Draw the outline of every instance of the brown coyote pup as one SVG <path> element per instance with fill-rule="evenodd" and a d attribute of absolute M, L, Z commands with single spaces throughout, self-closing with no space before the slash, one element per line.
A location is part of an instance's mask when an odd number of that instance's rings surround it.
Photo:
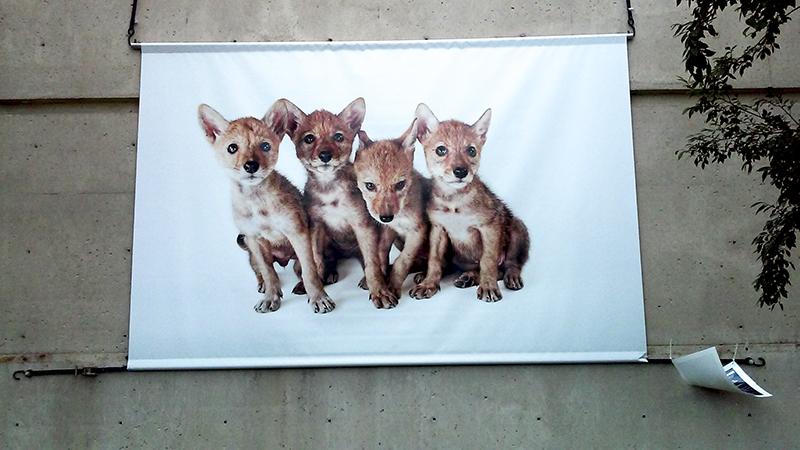
<path fill-rule="evenodd" d="M 418 138 L 423 145 L 427 165 L 432 177 L 432 194 L 427 210 L 431 225 L 427 276 L 409 293 L 416 298 L 429 298 L 439 290 L 444 253 L 450 242 L 453 253 L 453 264 L 464 272 L 455 280 L 456 287 L 463 288 L 478 285 L 477 298 L 489 302 L 494 302 L 503 298 L 497 282 L 499 271 L 507 289 L 517 290 L 522 288 L 521 270 L 528 257 L 530 241 L 526 227 L 510 210 L 476 175 L 491 118 L 491 110 L 487 110 L 472 126 L 456 120 L 440 122 L 425 104 L 420 104 L 415 112 L 418 122 Z"/>
<path fill-rule="evenodd" d="M 359 187 L 373 219 L 382 223 L 379 253 L 383 270 L 387 273 L 389 253 L 393 243 L 397 243 L 401 251 L 391 267 L 389 281 L 392 291 L 399 297 L 403 283 L 413 265 L 419 270 L 425 270 L 425 259 L 427 255 L 428 222 L 425 209 L 430 190 L 429 180 L 413 169 L 414 144 L 417 136 L 416 118 L 400 138 L 372 141 L 363 129 L 358 133 L 360 146 L 356 153 L 354 165 Z"/>
<path fill-rule="evenodd" d="M 232 194 L 234 221 L 241 234 L 240 245 L 248 250 L 251 263 L 259 283 L 259 291 L 266 295 L 254 306 L 257 312 L 275 311 L 279 309 L 282 297 L 278 276 L 273 265 L 275 261 L 285 267 L 290 259 L 297 258 L 303 270 L 302 277 L 308 292 L 308 300 L 315 312 L 324 313 L 332 310 L 336 306 L 326 293 L 314 267 L 309 227 L 300 192 L 291 182 L 273 168 L 278 161 L 279 146 L 285 131 L 287 112 L 282 102 L 276 102 L 262 119 L 247 117 L 229 122 L 215 110 L 204 104 L 198 107 L 199 122 L 214 150 L 218 161 L 225 170 L 232 183 Z"/>
<path fill-rule="evenodd" d="M 304 191 L 303 200 L 310 219 L 312 234 L 312 249 L 318 275 L 328 284 L 338 281 L 337 262 L 341 258 L 358 257 L 365 269 L 365 278 L 360 285 L 369 289 L 371 302 L 378 308 L 393 308 L 397 303 L 397 299 L 387 285 L 381 269 L 378 253 L 379 228 L 370 217 L 359 191 L 350 157 L 353 141 L 362 124 L 365 114 L 365 101 L 359 97 L 337 114 L 324 110 L 317 110 L 307 115 L 289 100 L 281 100 L 288 112 L 287 131 L 296 148 L 297 157 L 306 169 L 308 176 Z"/>

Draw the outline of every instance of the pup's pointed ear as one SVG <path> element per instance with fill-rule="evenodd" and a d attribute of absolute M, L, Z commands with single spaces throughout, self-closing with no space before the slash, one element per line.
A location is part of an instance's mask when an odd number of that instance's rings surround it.
<path fill-rule="evenodd" d="M 485 141 L 491 120 L 491 109 L 487 109 L 483 114 L 471 127 L 481 138 Z"/>
<path fill-rule="evenodd" d="M 419 120 L 415 118 L 407 130 L 403 134 L 400 138 L 400 140 L 403 150 L 407 154 L 413 162 L 413 156 L 415 148 L 415 143 L 417 139 L 418 130 L 418 126 Z"/>
<path fill-rule="evenodd" d="M 431 134 L 435 132 L 439 125 L 439 121 L 428 106 L 421 102 L 417 107 L 415 113 L 417 120 L 417 131 L 416 135 L 420 142 L 427 138 Z"/>
<path fill-rule="evenodd" d="M 359 97 L 346 106 L 337 116 L 344 121 L 353 131 L 359 131 L 365 117 L 366 109 L 364 98 Z"/>
<path fill-rule="evenodd" d="M 263 117 L 262 121 L 280 137 L 282 138 L 287 129 L 288 112 L 285 103 L 278 99 L 270 108 Z"/>
<path fill-rule="evenodd" d="M 358 133 L 359 146 L 357 150 L 361 150 L 372 144 L 373 142 L 364 130 L 359 130 Z"/>
<path fill-rule="evenodd" d="M 285 132 L 289 135 L 292 140 L 295 140 L 299 125 L 301 123 L 305 120 L 306 114 L 298 107 L 287 99 L 280 99 L 275 103 L 279 102 L 283 104 L 286 110 L 287 114 L 285 125 Z"/>
<path fill-rule="evenodd" d="M 201 104 L 198 108 L 198 117 L 200 125 L 203 130 L 208 141 L 213 144 L 222 133 L 226 130 L 230 123 L 218 112 L 206 104 Z"/>

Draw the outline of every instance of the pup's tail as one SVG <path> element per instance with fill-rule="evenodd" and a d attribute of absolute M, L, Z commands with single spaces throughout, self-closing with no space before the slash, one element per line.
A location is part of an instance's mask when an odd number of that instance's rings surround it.
<path fill-rule="evenodd" d="M 245 241 L 245 237 L 243 234 L 239 234 L 236 239 L 236 242 L 238 246 L 242 249 L 246 251 L 248 250 L 248 248 Z"/>

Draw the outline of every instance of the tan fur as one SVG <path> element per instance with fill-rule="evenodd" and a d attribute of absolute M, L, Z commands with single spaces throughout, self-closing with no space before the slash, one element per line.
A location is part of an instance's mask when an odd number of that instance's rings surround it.
<path fill-rule="evenodd" d="M 284 266 L 292 259 L 297 259 L 301 265 L 310 268 L 301 275 L 308 290 L 308 299 L 315 312 L 329 312 L 335 305 L 325 292 L 315 271 L 307 217 L 303 207 L 301 194 L 291 182 L 273 169 L 278 160 L 279 146 L 285 131 L 287 112 L 283 104 L 277 101 L 262 119 L 242 118 L 229 122 L 209 106 L 201 104 L 198 110 L 200 124 L 213 148 L 218 161 L 231 180 L 234 220 L 241 234 L 237 242 L 248 251 L 251 265 L 259 283 L 259 291 L 265 294 L 264 298 L 255 305 L 256 312 L 276 311 L 280 306 L 282 293 L 273 263 L 277 262 Z M 252 170 L 255 163 L 258 170 Z"/>
<path fill-rule="evenodd" d="M 364 264 L 365 278 L 360 285 L 369 289 L 371 302 L 378 308 L 393 308 L 397 303 L 397 298 L 388 287 L 382 271 L 378 254 L 379 234 L 376 224 L 371 220 L 357 187 L 356 178 L 350 158 L 353 141 L 364 119 L 365 107 L 363 99 L 358 98 L 337 114 L 324 110 L 317 110 L 308 115 L 288 100 L 282 100 L 289 113 L 288 133 L 295 145 L 297 156 L 307 171 L 308 177 L 304 190 L 304 203 L 309 216 L 312 229 L 312 249 L 319 276 L 328 284 L 339 280 L 336 268 L 337 261 L 343 258 L 356 257 Z M 321 157 L 325 152 L 331 159 L 325 162 Z"/>
<path fill-rule="evenodd" d="M 382 225 L 379 251 L 383 270 L 387 273 L 389 253 L 395 242 L 402 251 L 392 265 L 389 280 L 391 289 L 399 298 L 402 285 L 412 267 L 426 267 L 427 245 L 429 225 L 425 211 L 430 189 L 429 180 L 425 178 L 413 168 L 414 143 L 416 139 L 416 120 L 402 136 L 398 138 L 373 142 L 362 129 L 359 133 L 360 147 L 355 156 L 354 166 L 358 182 L 358 186 L 367 205 L 368 212 L 373 219 Z"/>
<path fill-rule="evenodd" d="M 433 191 L 426 211 L 431 222 L 430 246 L 427 276 L 409 293 L 416 298 L 428 298 L 438 292 L 445 252 L 449 244 L 453 252 L 453 264 L 463 271 L 454 284 L 462 288 L 478 285 L 477 298 L 491 303 L 503 298 L 497 282 L 501 271 L 506 288 L 514 290 L 522 288 L 521 270 L 528 257 L 530 243 L 526 227 L 494 193 L 481 181 L 477 174 L 492 112 L 488 110 L 472 125 L 453 120 L 439 122 L 427 106 L 421 103 L 417 109 L 418 137 L 424 148 L 427 166 L 433 177 Z M 437 153 L 437 149 L 443 149 L 443 154 Z M 462 177 L 455 176 L 460 170 Z"/>

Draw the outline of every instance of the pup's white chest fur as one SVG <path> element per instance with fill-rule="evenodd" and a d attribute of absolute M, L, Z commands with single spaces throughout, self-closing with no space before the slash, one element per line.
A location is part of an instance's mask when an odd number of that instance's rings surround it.
<path fill-rule="evenodd" d="M 402 238 L 405 239 L 410 234 L 417 231 L 419 225 L 416 219 L 407 214 L 401 214 L 387 225 Z"/>
<path fill-rule="evenodd" d="M 280 213 L 281 207 L 276 198 L 261 189 L 255 188 L 242 191 L 235 187 L 233 191 L 233 203 L 234 221 L 241 233 L 251 236 L 261 236 L 271 242 L 281 241 L 285 239 L 284 231 L 292 224 L 287 214 Z"/>
<path fill-rule="evenodd" d="M 442 226 L 446 231 L 451 241 L 455 244 L 459 243 L 470 244 L 476 238 L 477 232 L 477 227 L 483 223 L 484 219 L 481 215 L 476 213 L 473 209 L 468 207 L 472 194 L 464 197 L 457 197 L 452 200 L 448 201 L 438 198 L 432 199 L 432 204 L 429 210 L 429 214 L 431 222 Z"/>
<path fill-rule="evenodd" d="M 329 228 L 339 231 L 345 230 L 350 226 L 348 220 L 348 211 L 351 215 L 354 209 L 347 206 L 349 197 L 342 188 L 337 186 L 329 191 L 318 195 L 319 204 L 316 207 L 318 214 Z"/>

